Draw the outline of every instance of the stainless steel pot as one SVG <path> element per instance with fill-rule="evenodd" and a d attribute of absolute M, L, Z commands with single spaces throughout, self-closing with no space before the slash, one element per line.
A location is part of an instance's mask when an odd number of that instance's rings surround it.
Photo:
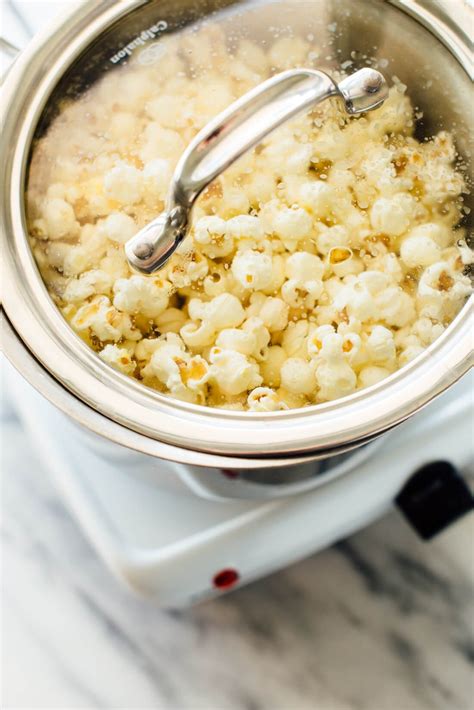
<path fill-rule="evenodd" d="M 464 158 L 469 159 L 472 59 L 464 29 L 436 2 L 408 0 L 364 0 L 355 4 L 350 0 L 277 0 L 251 3 L 228 0 L 118 0 L 92 0 L 70 10 L 46 32 L 37 37 L 15 63 L 4 86 L 2 151 L 5 171 L 2 206 L 3 304 L 9 324 L 5 327 L 4 348 L 8 357 L 32 384 L 70 416 L 97 433 L 126 446 L 160 457 L 198 465 L 243 468 L 282 466 L 336 455 L 364 444 L 412 415 L 460 378 L 472 364 L 473 298 L 439 339 L 414 361 L 377 385 L 337 401 L 302 409 L 268 414 L 214 410 L 167 398 L 110 369 L 74 334 L 49 297 L 33 259 L 26 235 L 24 201 L 25 180 L 32 139 L 60 95 L 79 89 L 107 66 L 125 58 L 142 30 L 154 25 L 158 33 L 169 32 L 222 7 L 228 15 L 226 22 L 248 23 L 253 33 L 264 37 L 270 26 L 291 26 L 295 32 L 314 33 L 326 46 L 334 66 L 352 57 L 355 66 L 365 64 L 367 56 L 383 58 L 387 77 L 395 74 L 409 86 L 410 95 L 425 115 L 417 131 L 429 136 L 441 128 L 455 128 L 457 146 Z M 335 40 L 330 27 L 339 26 L 339 39 Z"/>

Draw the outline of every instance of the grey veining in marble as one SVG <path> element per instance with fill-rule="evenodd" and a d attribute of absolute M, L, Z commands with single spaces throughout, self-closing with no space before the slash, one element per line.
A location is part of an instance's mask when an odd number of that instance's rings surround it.
<path fill-rule="evenodd" d="M 183 612 L 164 612 L 123 592 L 100 563 L 51 486 L 12 413 L 6 413 L 3 425 L 3 613 L 4 619 L 3 708 L 145 708 L 231 710 L 471 710 L 474 649 L 472 587 L 469 575 L 472 527 L 469 519 L 431 545 L 419 542 L 396 513 L 333 548 L 233 594 Z M 453 559 L 448 544 L 465 547 L 461 558 Z"/>

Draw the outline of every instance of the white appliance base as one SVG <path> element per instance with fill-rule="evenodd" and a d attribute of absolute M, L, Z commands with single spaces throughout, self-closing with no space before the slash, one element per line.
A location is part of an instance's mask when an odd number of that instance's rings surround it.
<path fill-rule="evenodd" d="M 84 445 L 76 426 L 41 396 L 9 367 L 8 388 L 12 401 L 47 469 L 51 472 L 62 495 L 94 547 L 114 574 L 138 594 L 155 599 L 161 606 L 178 608 L 221 593 L 213 580 L 220 571 L 230 569 L 237 572 L 240 586 L 328 546 L 368 524 L 386 512 L 405 482 L 418 467 L 435 460 L 447 460 L 464 469 L 472 459 L 471 428 L 472 378 L 468 376 L 427 408 L 388 434 L 370 456 L 347 474 L 305 493 L 272 501 L 211 501 L 192 495 L 181 485 L 163 488 L 126 472 L 128 451 L 117 446 L 118 456 L 112 458 Z M 185 480 L 190 472 L 179 465 L 142 456 L 144 466 L 158 466 L 163 478 Z M 135 468 L 137 459 L 135 454 L 130 460 Z"/>

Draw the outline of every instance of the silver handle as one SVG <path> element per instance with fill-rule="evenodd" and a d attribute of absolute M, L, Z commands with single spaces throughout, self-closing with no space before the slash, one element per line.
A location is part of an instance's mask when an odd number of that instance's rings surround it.
<path fill-rule="evenodd" d="M 374 69 L 364 68 L 346 78 L 338 84 L 325 73 L 317 70 L 299 69 L 283 72 L 264 82 L 243 96 L 209 123 L 192 141 L 180 159 L 173 176 L 168 198 L 166 211 L 147 225 L 125 245 L 127 259 L 132 267 L 143 273 L 153 273 L 164 265 L 187 234 L 191 210 L 197 198 L 205 188 L 242 155 L 262 141 L 265 136 L 302 111 L 330 97 L 338 97 L 343 100 L 346 111 L 353 115 L 372 110 L 381 105 L 387 96 L 388 88 L 382 75 Z"/>

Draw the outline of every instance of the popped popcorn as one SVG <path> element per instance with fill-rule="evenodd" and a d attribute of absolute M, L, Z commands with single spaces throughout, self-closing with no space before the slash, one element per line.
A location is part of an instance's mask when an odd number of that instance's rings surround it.
<path fill-rule="evenodd" d="M 234 241 L 230 231 L 227 227 L 228 223 L 224 220 L 217 216 L 212 215 L 201 218 L 194 227 L 194 241 L 199 247 L 203 253 L 208 255 L 213 259 L 227 256 L 234 251 Z"/>
<path fill-rule="evenodd" d="M 73 208 L 69 203 L 59 197 L 46 200 L 43 207 L 44 225 L 44 233 L 50 240 L 75 237 L 79 230 L 79 224 L 76 220 Z"/>
<path fill-rule="evenodd" d="M 323 401 L 330 401 L 350 394 L 355 390 L 357 381 L 357 375 L 350 365 L 344 361 L 337 361 L 333 362 L 323 361 L 317 368 L 315 374 L 316 380 L 321 392 L 321 397 Z"/>
<path fill-rule="evenodd" d="M 278 206 L 274 205 L 269 211 L 266 221 L 268 225 L 269 231 L 273 233 L 280 238 L 286 248 L 291 252 L 296 250 L 298 242 L 306 237 L 310 236 L 312 229 L 312 218 L 303 208 L 290 208 L 283 206 Z"/>
<path fill-rule="evenodd" d="M 140 201 L 142 194 L 142 176 L 139 170 L 125 162 L 121 162 L 110 170 L 104 177 L 104 191 L 107 196 L 123 205 L 129 205 L 134 204 Z"/>
<path fill-rule="evenodd" d="M 322 280 L 322 276 L 324 271 L 324 266 L 318 256 L 305 252 L 294 252 L 286 261 L 286 272 L 287 280 L 282 286 L 281 291 L 283 300 L 293 308 L 299 308 L 303 307 L 309 310 L 313 309 L 324 288 Z"/>
<path fill-rule="evenodd" d="M 207 187 L 194 209 L 190 233 L 161 272 L 147 277 L 132 272 L 125 258 L 124 243 L 164 209 L 172 173 L 185 147 L 209 119 L 243 93 L 278 70 L 312 63 L 320 51 L 315 41 L 282 35 L 270 46 L 235 37 L 230 44 L 218 25 L 158 40 L 164 52 L 155 66 L 133 59 L 109 72 L 75 102 L 68 103 L 36 144 L 31 163 L 28 186 L 28 223 L 34 257 L 53 299 L 73 328 L 108 365 L 166 395 L 197 404 L 237 411 L 268 413 L 337 399 L 378 383 L 419 355 L 445 331 L 471 291 L 467 270 L 474 260 L 465 228 L 457 228 L 463 211 L 464 176 L 455 168 L 456 152 L 452 136 L 444 131 L 422 144 L 414 137 L 414 111 L 404 85 L 396 79 L 382 108 L 359 118 L 348 118 L 333 101 L 282 126 Z"/>
<path fill-rule="evenodd" d="M 315 388 L 315 378 L 314 371 L 310 364 L 301 358 L 296 357 L 294 358 L 288 358 L 283 364 L 281 368 L 281 386 L 291 393 L 294 394 L 311 395 Z"/>
<path fill-rule="evenodd" d="M 415 268 L 421 266 L 429 266 L 439 260 L 441 256 L 441 249 L 437 243 L 431 237 L 421 234 L 408 235 L 403 241 L 400 248 L 400 256 L 405 265 L 410 268 Z"/>
<path fill-rule="evenodd" d="M 281 331 L 285 329 L 288 323 L 289 307 L 282 299 L 275 297 L 263 297 L 257 300 L 251 301 L 252 305 L 248 310 L 258 316 L 270 333 Z M 262 294 L 255 294 L 256 297 Z M 257 307 L 252 308 L 253 305 Z"/>
<path fill-rule="evenodd" d="M 255 291 L 261 291 L 266 289 L 272 282 L 272 258 L 266 254 L 256 251 L 248 250 L 246 251 L 237 253 L 232 262 L 232 272 L 234 276 L 244 289 L 249 289 Z"/>
<path fill-rule="evenodd" d="M 139 340 L 141 336 L 140 332 L 134 329 L 132 321 L 128 315 L 115 309 L 106 296 L 99 296 L 81 306 L 72 318 L 71 323 L 78 332 L 90 330 L 91 333 L 102 342 L 112 341 L 117 342 L 123 339 Z"/>
<path fill-rule="evenodd" d="M 113 212 L 105 219 L 99 223 L 99 230 L 106 238 L 115 243 L 124 244 L 137 232 L 137 225 L 131 217 L 125 213 L 117 212 Z"/>
<path fill-rule="evenodd" d="M 113 280 L 106 271 L 96 269 L 96 270 L 87 271 L 82 273 L 79 278 L 70 280 L 67 285 L 62 296 L 63 300 L 67 303 L 82 303 L 95 294 L 107 294 L 111 292 Z"/>
<path fill-rule="evenodd" d="M 387 327 L 376 325 L 372 329 L 366 341 L 365 345 L 368 354 L 369 360 L 376 364 L 392 363 L 395 359 L 396 355 L 396 348 L 392 332 Z"/>
<path fill-rule="evenodd" d="M 360 370 L 358 378 L 360 388 L 368 387 L 376 384 L 387 377 L 391 374 L 390 370 L 379 366 L 366 366 Z"/>
<path fill-rule="evenodd" d="M 133 315 L 139 313 L 148 318 L 152 319 L 157 317 L 166 310 L 169 300 L 170 285 L 159 277 L 149 278 L 137 275 L 133 275 L 127 279 L 118 279 L 114 285 L 114 297 L 113 301 L 114 305 L 119 311 Z"/>
<path fill-rule="evenodd" d="M 103 361 L 125 374 L 130 375 L 134 372 L 136 366 L 134 361 L 127 349 L 119 347 L 114 344 L 108 344 L 100 351 L 99 355 Z"/>
<path fill-rule="evenodd" d="M 257 387 L 250 393 L 247 399 L 247 404 L 250 411 L 267 412 L 284 410 L 288 408 L 286 404 L 282 401 L 280 399 L 275 391 L 267 387 Z"/>
<path fill-rule="evenodd" d="M 371 225 L 376 232 L 394 236 L 398 236 L 406 232 L 409 226 L 414 210 L 414 200 L 410 194 L 404 193 L 399 193 L 391 198 L 381 197 L 375 201 L 370 211 Z"/>
<path fill-rule="evenodd" d="M 262 378 L 259 373 L 258 366 L 247 358 L 242 354 L 233 350 L 226 350 L 216 347 L 210 350 L 209 361 L 212 363 L 211 368 L 211 376 L 219 389 L 224 395 L 236 395 L 253 389 L 262 383 Z"/>

